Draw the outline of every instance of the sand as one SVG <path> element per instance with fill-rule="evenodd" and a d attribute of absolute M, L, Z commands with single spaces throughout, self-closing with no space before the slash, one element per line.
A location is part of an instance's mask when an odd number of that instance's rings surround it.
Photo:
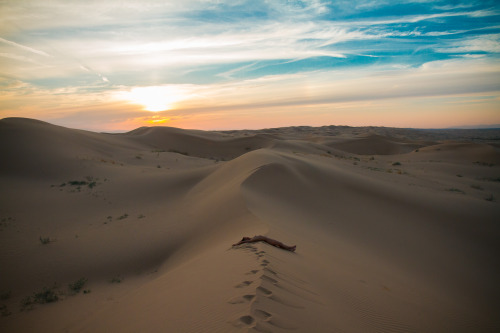
<path fill-rule="evenodd" d="M 66 128 L 30 119 L 8 118 L 0 120 L 0 332 L 492 332 L 500 330 L 499 243 L 500 229 L 500 131 L 429 131 L 366 127 L 296 127 L 255 131 L 208 132 L 161 127 L 142 128 L 123 134 L 96 133 Z M 231 247 L 244 236 L 265 235 L 297 247 L 295 254 L 260 242 Z"/>

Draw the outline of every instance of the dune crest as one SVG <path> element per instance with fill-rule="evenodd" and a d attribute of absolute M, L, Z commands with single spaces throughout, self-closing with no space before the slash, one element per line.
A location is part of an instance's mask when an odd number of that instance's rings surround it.
<path fill-rule="evenodd" d="M 252 131 L 209 132 L 162 127 L 145 127 L 123 134 L 106 134 L 70 129 L 30 119 L 10 118 L 0 120 L 0 268 L 0 332 L 139 332 L 394 332 L 493 331 L 500 329 L 497 254 L 499 250 L 500 151 L 496 132 L 436 131 L 328 126 L 318 128 L 298 127 Z M 265 235 L 298 247 L 294 254 L 261 242 L 232 247 L 242 236 Z"/>

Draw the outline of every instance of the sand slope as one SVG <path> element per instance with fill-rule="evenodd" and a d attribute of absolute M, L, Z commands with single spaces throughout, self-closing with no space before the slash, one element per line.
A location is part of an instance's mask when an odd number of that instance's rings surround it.
<path fill-rule="evenodd" d="M 500 151 L 494 143 L 495 133 L 478 141 L 441 141 L 426 134 L 419 140 L 411 130 L 405 140 L 402 130 L 384 129 L 386 137 L 370 129 L 336 128 L 287 128 L 258 132 L 208 132 L 163 128 L 141 128 L 125 134 L 105 134 L 68 129 L 29 119 L 11 118 L 0 120 L 0 270 L 1 332 L 431 332 L 457 331 L 492 332 L 500 329 L 498 277 L 500 194 Z M 243 236 L 263 234 L 297 246 L 296 254 L 259 243 L 230 247 Z M 33 295 L 49 289 L 60 299 L 56 302 L 39 305 Z M 87 280 L 79 294 L 67 287 L 80 279 Z"/>

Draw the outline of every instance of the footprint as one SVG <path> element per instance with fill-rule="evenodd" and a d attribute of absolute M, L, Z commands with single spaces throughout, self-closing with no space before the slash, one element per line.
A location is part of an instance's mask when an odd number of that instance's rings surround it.
<path fill-rule="evenodd" d="M 252 281 L 244 281 L 239 284 L 234 287 L 236 288 L 242 288 L 248 286 L 254 282 Z"/>
<path fill-rule="evenodd" d="M 263 310 L 257 309 L 253 310 L 254 314 L 257 318 L 265 321 L 270 319 L 272 316 L 273 315 Z"/>
<path fill-rule="evenodd" d="M 255 297 L 255 295 L 251 295 L 249 294 L 247 295 L 235 297 L 229 300 L 228 303 L 233 304 L 241 304 L 249 302 Z"/>
<path fill-rule="evenodd" d="M 249 315 L 245 315 L 247 316 L 243 316 L 238 319 L 244 324 L 249 326 L 254 323 L 255 319 L 251 316 Z"/>
<path fill-rule="evenodd" d="M 247 275 L 253 275 L 259 272 L 259 270 L 252 270 L 249 272 L 245 274 Z"/>
<path fill-rule="evenodd" d="M 256 288 L 256 290 L 262 293 L 267 297 L 271 296 L 273 294 L 272 291 L 269 290 L 261 286 L 260 286 Z"/>

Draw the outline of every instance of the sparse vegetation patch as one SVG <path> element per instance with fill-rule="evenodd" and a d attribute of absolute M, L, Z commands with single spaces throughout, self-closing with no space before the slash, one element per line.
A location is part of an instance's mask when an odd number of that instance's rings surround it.
<path fill-rule="evenodd" d="M 2 317 L 4 317 L 8 316 L 12 314 L 8 309 L 9 308 L 5 305 L 1 305 L 0 308 L 0 313 Z"/>
<path fill-rule="evenodd" d="M 41 244 L 45 245 L 50 243 L 53 241 L 49 238 L 51 237 L 44 237 L 40 236 L 39 239 L 41 243 Z"/>
<path fill-rule="evenodd" d="M 495 177 L 491 178 L 482 178 L 482 180 L 494 182 L 500 182 L 500 177 Z"/>
<path fill-rule="evenodd" d="M 474 164 L 482 166 L 486 166 L 491 167 L 495 165 L 494 163 L 484 162 L 480 161 L 476 161 L 475 163 L 474 161 Z"/>
<path fill-rule="evenodd" d="M 465 192 L 459 189 L 455 188 L 450 188 L 445 191 L 460 193 L 461 194 L 465 194 Z"/>
<path fill-rule="evenodd" d="M 59 301 L 59 297 L 55 290 L 55 287 L 51 288 L 43 288 L 43 290 L 25 298 L 21 302 L 21 310 L 28 310 L 33 308 L 35 304 L 43 304 L 55 302 Z"/>
<path fill-rule="evenodd" d="M 98 178 L 95 178 L 91 176 L 87 176 L 86 178 L 85 176 L 85 180 L 72 180 L 62 183 L 57 186 L 60 188 L 68 186 L 72 187 L 72 191 L 76 191 L 80 192 L 82 188 L 86 186 L 90 189 L 94 189 L 93 188 L 98 185 Z M 51 187 L 56 187 L 55 185 L 51 185 Z"/>
<path fill-rule="evenodd" d="M 9 291 L 5 291 L 1 293 L 0 294 L 0 300 L 6 300 L 10 299 L 11 295 L 12 294 L 10 290 Z"/>
<path fill-rule="evenodd" d="M 71 292 L 72 291 L 74 293 L 79 293 L 85 285 L 88 280 L 85 278 L 81 278 L 79 279 L 73 283 L 70 283 L 68 286 Z"/>
<path fill-rule="evenodd" d="M 110 281 L 112 283 L 120 283 L 122 282 L 122 278 L 118 276 L 113 277 Z"/>

